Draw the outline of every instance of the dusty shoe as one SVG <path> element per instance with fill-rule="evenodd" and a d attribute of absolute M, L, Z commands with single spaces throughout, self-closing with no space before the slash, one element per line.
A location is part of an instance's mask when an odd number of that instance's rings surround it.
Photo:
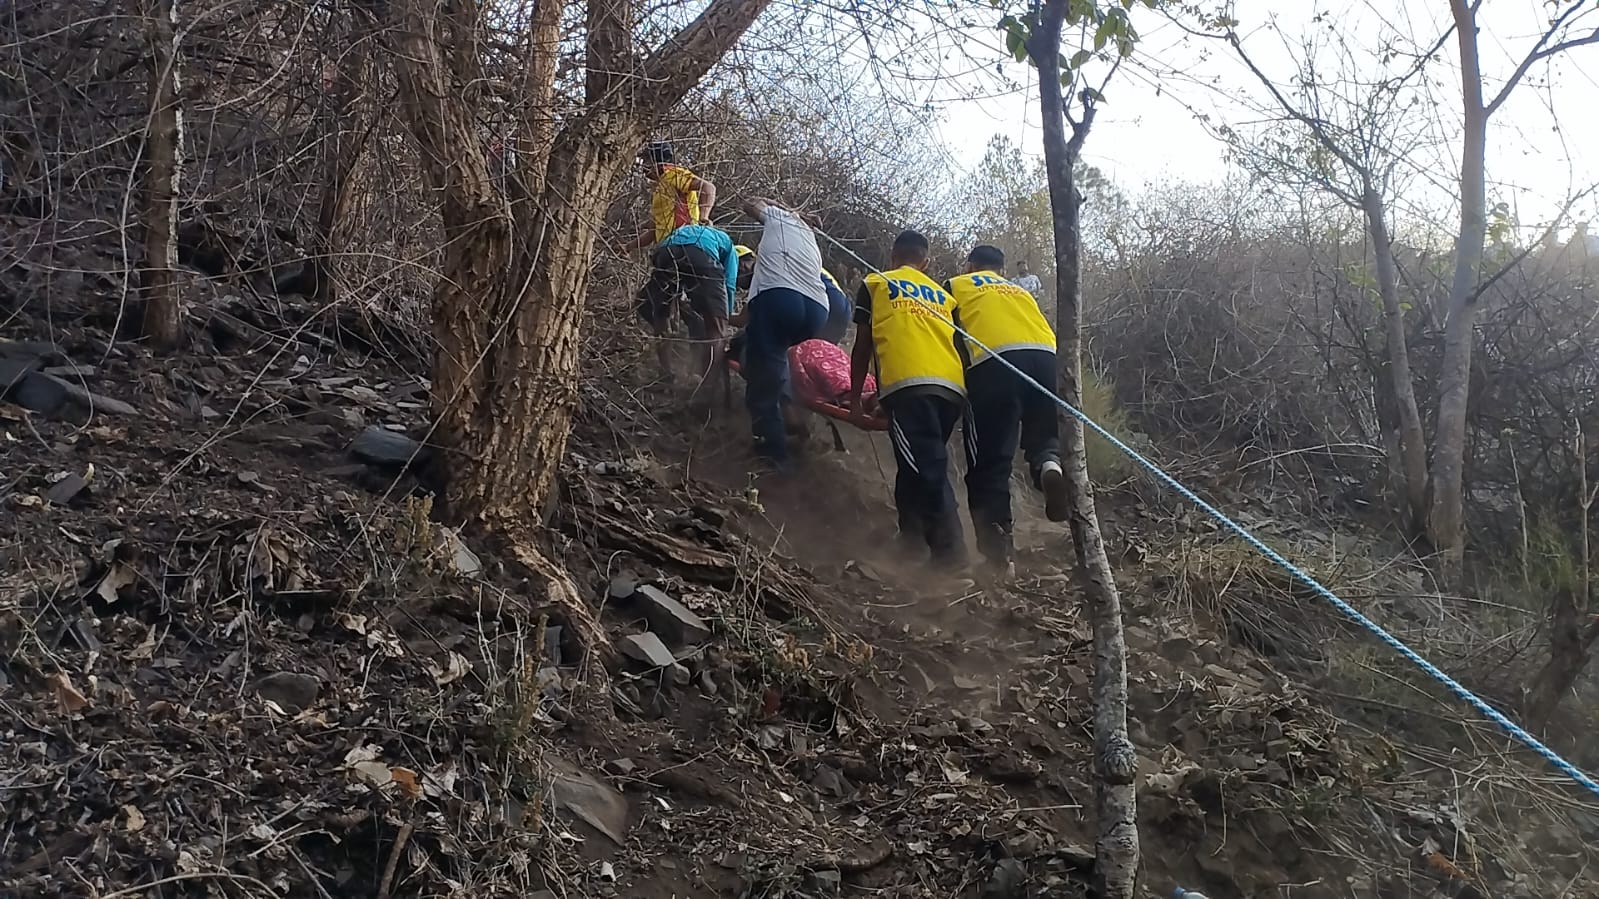
<path fill-rule="evenodd" d="M 1039 483 L 1045 497 L 1045 514 L 1050 522 L 1064 522 L 1069 518 L 1070 504 L 1068 485 L 1061 466 L 1059 462 L 1051 460 L 1044 463 L 1040 468 Z"/>

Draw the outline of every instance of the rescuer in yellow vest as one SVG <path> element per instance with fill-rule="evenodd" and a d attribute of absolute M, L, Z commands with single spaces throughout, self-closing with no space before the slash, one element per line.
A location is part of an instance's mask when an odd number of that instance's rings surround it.
<path fill-rule="evenodd" d="M 965 564 L 965 547 L 953 488 L 948 477 L 948 441 L 965 408 L 964 368 L 952 323 L 958 303 L 924 272 L 929 254 L 928 238 L 912 230 L 898 235 L 891 251 L 891 270 L 866 276 L 857 295 L 854 317 L 858 327 L 851 362 L 850 410 L 859 419 L 865 414 L 859 398 L 875 351 L 878 367 L 879 402 L 887 414 L 897 471 L 894 493 L 901 546 L 920 555 L 924 544 L 937 568 L 958 568 Z"/>
<path fill-rule="evenodd" d="M 972 339 L 962 338 L 967 359 L 966 385 L 970 407 L 966 482 L 969 508 L 978 547 L 987 562 L 999 569 L 1010 568 L 1012 548 L 1011 472 L 1018 445 L 1026 458 L 1034 486 L 1044 492 L 1047 518 L 1058 523 L 1068 515 L 1067 487 L 1060 461 L 1057 403 L 1053 400 L 1057 374 L 1055 335 L 1032 294 L 1004 277 L 1005 257 L 999 248 L 981 244 L 970 251 L 964 271 L 943 284 L 960 311 L 958 323 Z M 1016 370 L 1024 373 L 1045 390 L 1023 380 Z"/>

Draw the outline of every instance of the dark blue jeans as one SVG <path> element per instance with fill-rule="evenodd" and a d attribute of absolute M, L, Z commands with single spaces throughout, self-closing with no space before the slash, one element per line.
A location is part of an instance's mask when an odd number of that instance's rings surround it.
<path fill-rule="evenodd" d="M 828 286 L 827 291 L 829 302 L 829 311 L 824 325 L 818 332 L 816 337 L 836 344 L 842 343 L 853 315 L 853 303 L 838 287 Z"/>
<path fill-rule="evenodd" d="M 788 349 L 815 337 L 826 322 L 828 309 L 803 294 L 789 288 L 771 288 L 758 294 L 749 301 L 750 318 L 745 331 L 743 370 L 746 380 L 746 403 L 758 452 L 779 463 L 787 462 L 788 452 L 781 406 L 789 392 Z"/>

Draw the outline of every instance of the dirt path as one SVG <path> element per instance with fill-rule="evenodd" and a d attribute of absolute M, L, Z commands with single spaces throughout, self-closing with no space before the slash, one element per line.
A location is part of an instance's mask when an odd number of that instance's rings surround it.
<path fill-rule="evenodd" d="M 912 708 L 941 703 L 968 714 L 991 713 L 998 698 L 1016 685 L 1017 661 L 1058 647 L 1062 631 L 1074 618 L 1076 595 L 1068 568 L 1038 557 L 1071 551 L 1063 529 L 1044 520 L 1034 498 L 1017 490 L 1016 507 L 1019 555 L 1033 559 L 1018 566 L 1024 594 L 973 578 L 927 580 L 925 573 L 894 558 L 891 547 L 895 529 L 892 499 L 893 458 L 884 436 L 841 427 L 847 452 L 835 452 L 825 427 L 819 427 L 803 445 L 794 474 L 753 476 L 742 408 L 704 418 L 682 416 L 672 422 L 684 427 L 656 445 L 665 458 L 685 460 L 685 475 L 738 493 L 754 485 L 764 511 L 759 528 L 782 553 L 804 563 L 825 589 L 849 595 L 861 620 L 848 626 L 865 632 L 900 658 L 902 676 Z M 952 461 L 967 542 L 971 539 L 961 480 L 963 463 Z M 1054 604 L 1062 615 L 1040 614 Z"/>

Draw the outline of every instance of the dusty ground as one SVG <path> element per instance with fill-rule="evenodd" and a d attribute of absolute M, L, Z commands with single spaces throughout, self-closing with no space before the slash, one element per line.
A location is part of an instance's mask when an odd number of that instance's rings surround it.
<path fill-rule="evenodd" d="M 474 896 L 983 897 L 1085 895 L 1091 878 L 1090 646 L 1060 533 L 1033 517 L 1024 523 L 1018 582 L 913 588 L 879 549 L 890 528 L 887 451 L 852 433 L 847 457 L 816 441 L 798 479 L 749 479 L 740 414 L 697 419 L 642 375 L 588 385 L 550 545 L 618 645 L 649 629 L 678 657 L 670 669 L 624 660 L 608 678 L 594 678 L 528 572 L 431 520 L 424 476 L 352 456 L 351 445 L 371 424 L 415 431 L 429 399 L 417 371 L 289 300 L 232 307 L 249 327 L 197 323 L 193 350 L 165 360 L 109 338 L 114 319 L 97 304 L 5 312 L 3 350 L 97 396 L 28 412 L 12 390 L 0 416 L 0 885 L 16 896 Z M 1599 829 L 1566 793 L 1559 820 L 1497 807 L 1494 819 L 1434 756 L 1369 718 L 1341 721 L 1308 693 L 1296 661 L 1230 642 L 1158 550 L 1175 542 L 1176 520 L 1129 492 L 1102 500 L 1128 609 L 1135 740 L 1142 756 L 1141 829 L 1149 895 L 1180 883 L 1214 897 L 1595 896 L 1586 848 Z M 714 632 L 708 639 L 618 586 L 628 573 L 679 600 Z"/>

